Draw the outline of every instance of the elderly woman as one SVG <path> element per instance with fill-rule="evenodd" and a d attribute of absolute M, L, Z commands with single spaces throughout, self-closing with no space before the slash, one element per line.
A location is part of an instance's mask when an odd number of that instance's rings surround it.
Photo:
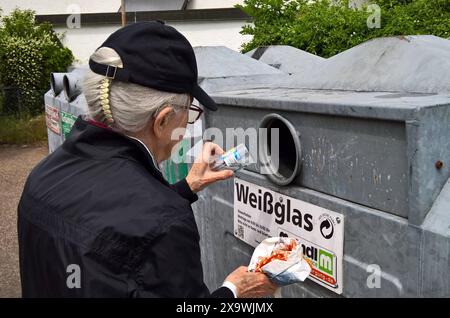
<path fill-rule="evenodd" d="M 211 293 L 204 283 L 199 244 L 199 235 L 190 205 L 198 198 L 195 193 L 211 183 L 231 177 L 232 171 L 213 172 L 207 163 L 212 155 L 223 153 L 222 149 L 213 143 L 205 143 L 202 155 L 194 164 L 186 179 L 174 185 L 168 185 L 158 168 L 161 161 L 168 159 L 179 138 L 172 138 L 173 132 L 197 120 L 203 110 L 190 104 L 194 98 L 213 111 L 217 108 L 214 102 L 197 84 L 197 68 L 193 49 L 187 40 L 173 28 L 158 22 L 146 22 L 127 26 L 112 34 L 90 58 L 90 73 L 86 77 L 84 90 L 90 113 L 90 118 L 78 117 L 69 137 L 60 148 L 43 160 L 31 173 L 25 186 L 19 206 L 18 223 L 22 292 L 24 297 L 254 297 L 272 294 L 276 288 L 264 274 L 247 272 L 246 267 L 240 267 L 227 277 L 222 287 Z"/>

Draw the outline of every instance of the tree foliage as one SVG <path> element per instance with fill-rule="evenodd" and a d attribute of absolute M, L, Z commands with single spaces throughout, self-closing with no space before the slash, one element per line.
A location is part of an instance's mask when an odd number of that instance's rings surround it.
<path fill-rule="evenodd" d="M 72 52 L 61 44 L 62 36 L 54 31 L 51 24 L 47 23 L 36 24 L 34 12 L 30 10 L 22 10 L 16 9 L 10 15 L 1 17 L 0 34 L 0 82 L 3 92 L 3 109 L 7 108 L 10 112 L 25 111 L 34 114 L 43 111 L 43 94 L 49 87 L 50 72 L 64 72 L 72 63 L 74 59 Z"/>
<path fill-rule="evenodd" d="M 379 0 L 356 7 L 353 2 L 348 0 L 245 0 L 243 5 L 236 6 L 253 18 L 252 24 L 247 24 L 242 27 L 241 34 L 254 36 L 251 41 L 243 44 L 242 51 L 246 52 L 260 46 L 275 45 L 289 45 L 323 57 L 329 57 L 334 55 L 373 38 L 391 36 L 429 34 L 446 38 L 450 38 L 450 0 Z M 377 8 L 380 9 L 380 28 L 373 27 Z"/>

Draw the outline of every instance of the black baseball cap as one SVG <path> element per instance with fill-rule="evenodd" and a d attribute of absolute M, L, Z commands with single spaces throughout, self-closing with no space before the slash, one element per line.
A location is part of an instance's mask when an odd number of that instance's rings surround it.
<path fill-rule="evenodd" d="M 98 63 L 90 59 L 89 64 L 91 71 L 115 80 L 133 83 L 167 92 L 180 93 L 187 93 L 193 96 L 205 107 L 211 110 L 217 110 L 217 105 L 212 99 L 198 84 L 198 75 L 196 59 L 192 46 L 184 36 L 174 28 L 161 21 L 151 21 L 131 24 L 120 29 L 110 35 L 100 47 L 108 47 L 115 50 L 119 55 L 123 64 L 123 68 Z"/>

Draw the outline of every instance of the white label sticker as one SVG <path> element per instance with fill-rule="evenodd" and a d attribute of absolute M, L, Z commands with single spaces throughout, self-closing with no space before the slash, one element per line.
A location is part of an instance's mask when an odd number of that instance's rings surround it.
<path fill-rule="evenodd" d="M 234 233 L 236 237 L 255 247 L 263 240 L 269 237 L 284 236 L 297 238 L 301 243 L 304 255 L 312 267 L 309 278 L 321 285 L 339 294 L 343 292 L 343 255 L 344 233 L 344 216 L 340 214 L 310 203 L 281 194 L 237 178 L 234 178 Z"/>
<path fill-rule="evenodd" d="M 54 107 L 49 105 L 45 105 L 46 120 L 46 124 L 48 128 L 56 134 L 61 134 L 60 121 L 60 113 L 58 109 Z"/>

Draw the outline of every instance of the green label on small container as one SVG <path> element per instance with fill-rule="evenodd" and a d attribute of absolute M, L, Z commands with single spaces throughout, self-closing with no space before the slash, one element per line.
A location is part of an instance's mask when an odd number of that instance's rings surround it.
<path fill-rule="evenodd" d="M 65 140 L 67 138 L 77 118 L 77 116 L 61 111 L 61 122 L 62 132 Z"/>

